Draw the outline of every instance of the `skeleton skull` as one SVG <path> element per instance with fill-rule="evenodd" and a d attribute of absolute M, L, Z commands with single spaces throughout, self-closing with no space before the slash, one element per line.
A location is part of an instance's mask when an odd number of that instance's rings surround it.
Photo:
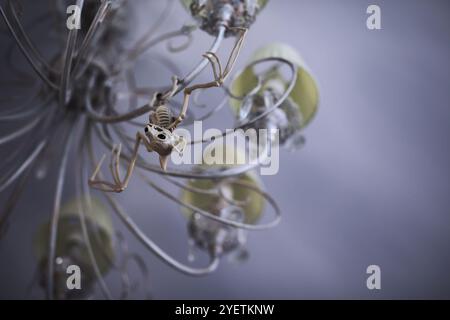
<path fill-rule="evenodd" d="M 174 149 L 181 155 L 186 145 L 186 141 L 183 137 L 176 134 L 167 129 L 157 125 L 149 123 L 144 129 L 146 137 L 148 138 L 153 150 L 159 154 L 160 158 L 160 163 L 163 170 L 166 170 L 167 163 L 169 154 L 170 155 Z"/>

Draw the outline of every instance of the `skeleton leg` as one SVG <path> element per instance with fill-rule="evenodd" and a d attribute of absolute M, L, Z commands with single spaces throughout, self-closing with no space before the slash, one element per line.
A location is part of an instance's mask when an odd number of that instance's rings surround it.
<path fill-rule="evenodd" d="M 116 180 L 116 184 L 120 184 L 120 155 L 122 151 L 122 145 L 120 142 L 119 144 L 116 148 L 111 156 L 112 157 L 114 158 L 114 167 L 111 167 L 111 172 L 115 182 Z"/>
<path fill-rule="evenodd" d="M 110 167 L 114 182 L 114 183 L 109 182 L 104 180 L 96 180 L 96 177 L 105 158 L 104 154 L 101 159 L 88 182 L 91 187 L 107 192 L 122 192 L 127 186 L 135 165 L 138 155 L 139 147 L 142 141 L 146 147 L 147 151 L 152 151 L 152 147 L 146 136 L 140 132 L 137 132 L 136 137 L 135 144 L 132 156 L 128 165 L 127 172 L 122 183 L 120 179 L 119 165 L 121 149 L 121 144 L 117 147 L 113 147 L 113 158 L 111 161 Z"/>
<path fill-rule="evenodd" d="M 217 81 L 212 81 L 212 82 L 201 84 L 195 85 L 184 89 L 184 98 L 182 108 L 178 117 L 169 125 L 167 129 L 171 130 L 176 128 L 184 119 L 186 115 L 187 109 L 189 103 L 189 99 L 192 92 L 197 89 L 204 89 L 214 87 L 220 87 L 221 84 Z"/>
<path fill-rule="evenodd" d="M 161 100 L 164 101 L 172 97 L 177 90 L 178 88 L 178 77 L 174 76 L 172 78 L 172 86 L 167 92 L 163 93 L 160 97 Z"/>
<path fill-rule="evenodd" d="M 232 69 L 236 61 L 242 47 L 246 34 L 248 30 L 247 28 L 237 27 L 236 27 L 232 29 L 235 29 L 240 30 L 240 34 L 237 39 L 231 53 L 226 65 L 224 72 L 225 77 L 227 76 Z"/>
<path fill-rule="evenodd" d="M 211 62 L 213 68 L 214 76 L 215 74 L 215 79 L 223 82 L 228 75 L 231 71 L 236 61 L 242 47 L 243 42 L 248 29 L 244 28 L 234 28 L 241 31 L 241 32 L 236 41 L 233 47 L 229 57 L 226 65 L 223 70 L 219 59 L 214 52 L 206 52 L 204 56 Z M 219 77 L 216 76 L 216 69 L 215 64 L 217 64 L 219 71 Z"/>
<path fill-rule="evenodd" d="M 190 96 L 194 90 L 201 89 L 205 89 L 213 87 L 220 87 L 223 83 L 226 78 L 231 71 L 236 61 L 238 55 L 242 46 L 243 41 L 247 30 L 246 28 L 239 28 L 241 31 L 241 33 L 236 41 L 226 65 L 225 69 L 222 70 L 222 67 L 219 59 L 215 53 L 211 52 L 206 52 L 203 56 L 208 59 L 212 66 L 214 77 L 215 80 L 207 83 L 199 84 L 188 87 L 184 89 L 184 98 L 182 108 L 179 115 L 171 124 L 168 128 L 172 130 L 176 128 L 184 119 L 186 115 L 188 105 Z"/>
<path fill-rule="evenodd" d="M 115 143 L 114 145 L 111 152 L 110 161 L 110 170 L 112 174 L 114 181 L 115 184 L 118 185 L 120 184 L 120 180 L 119 163 L 120 156 L 121 144 L 120 143 L 118 147 Z"/>
<path fill-rule="evenodd" d="M 103 154 L 92 175 L 88 182 L 90 186 L 100 190 L 103 191 L 112 191 L 112 190 L 115 186 L 114 184 L 106 181 L 96 181 L 95 178 L 100 170 L 100 168 L 102 164 L 106 157 L 106 154 Z"/>

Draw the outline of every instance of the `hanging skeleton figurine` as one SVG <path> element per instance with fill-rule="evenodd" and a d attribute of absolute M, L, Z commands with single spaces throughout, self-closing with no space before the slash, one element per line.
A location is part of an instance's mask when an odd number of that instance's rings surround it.
<path fill-rule="evenodd" d="M 173 132 L 185 117 L 187 110 L 190 96 L 194 90 L 216 87 L 220 87 L 230 72 L 236 60 L 242 45 L 247 29 L 235 27 L 239 31 L 239 34 L 224 69 L 223 70 L 218 57 L 214 52 L 207 52 L 203 55 L 211 64 L 214 76 L 214 81 L 201 84 L 197 84 L 184 89 L 184 97 L 182 107 L 179 116 L 175 118 L 172 117 L 171 111 L 168 106 L 168 102 L 173 95 L 177 92 L 179 82 L 177 78 L 173 77 L 172 89 L 164 93 L 157 93 L 152 100 L 151 105 L 156 109 L 149 114 L 149 122 L 144 129 L 145 134 L 137 131 L 134 149 L 129 162 L 125 177 L 121 181 L 119 169 L 119 162 L 121 150 L 121 144 L 113 148 L 112 152 L 115 157 L 114 165 L 110 166 L 114 182 L 110 182 L 103 180 L 97 180 L 96 177 L 106 156 L 104 154 L 101 159 L 89 180 L 89 185 L 94 188 L 107 192 L 122 192 L 127 186 L 134 168 L 138 155 L 139 147 L 142 141 L 148 152 L 154 151 L 159 154 L 159 159 L 162 170 L 166 170 L 168 159 L 174 149 L 181 155 L 186 145 L 186 140 Z"/>

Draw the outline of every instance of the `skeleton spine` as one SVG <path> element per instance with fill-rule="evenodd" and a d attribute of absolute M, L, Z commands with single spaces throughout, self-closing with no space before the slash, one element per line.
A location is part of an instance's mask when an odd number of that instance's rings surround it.
<path fill-rule="evenodd" d="M 157 123 L 162 127 L 167 128 L 171 123 L 171 115 L 170 111 L 168 107 L 164 105 L 157 107 L 156 113 Z"/>

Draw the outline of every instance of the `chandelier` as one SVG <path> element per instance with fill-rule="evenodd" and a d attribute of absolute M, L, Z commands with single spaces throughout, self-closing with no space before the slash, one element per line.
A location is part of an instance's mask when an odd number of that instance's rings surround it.
<path fill-rule="evenodd" d="M 23 17 L 29 8 L 18 1 L 8 0 L 0 8 L 4 24 L 1 42 L 12 39 L 4 58 L 14 76 L 1 87 L 19 93 L 20 99 L 5 97 L 1 102 L 0 121 L 1 125 L 0 148 L 4 155 L 0 172 L 0 191 L 8 199 L 0 208 L 0 238 L 6 234 L 17 204 L 32 179 L 44 182 L 54 190 L 47 196 L 53 207 L 47 222 L 37 228 L 34 249 L 38 264 L 34 285 L 44 291 L 48 299 L 79 299 L 95 297 L 97 286 L 104 298 L 126 298 L 140 287 L 149 298 L 147 284 L 148 270 L 145 257 L 128 250 L 127 239 L 134 236 L 149 251 L 170 267 L 191 276 L 203 276 L 215 271 L 225 255 L 235 261 L 244 261 L 248 256 L 246 241 L 249 231 L 262 230 L 276 226 L 282 217 L 279 207 L 257 174 L 272 174 L 267 165 L 280 150 L 298 150 L 304 143 L 303 130 L 313 118 L 318 104 L 318 89 L 310 71 L 296 50 L 286 44 L 276 43 L 266 45 L 257 50 L 239 71 L 240 53 L 246 49 L 246 39 L 258 35 L 252 25 L 262 10 L 271 10 L 267 0 L 168 0 L 161 15 L 149 13 L 147 29 L 129 43 L 124 41 L 136 34 L 130 12 L 140 10 L 141 2 L 122 0 L 47 1 L 44 15 L 25 22 Z M 158 195 L 139 202 L 143 210 L 152 210 L 151 203 L 167 201 L 176 204 L 187 226 L 189 250 L 187 262 L 181 262 L 160 247 L 136 222 L 119 200 L 131 193 L 137 180 Z M 160 45 L 166 45 L 167 55 L 150 58 L 173 73 L 162 87 L 136 85 L 136 61 Z M 210 48 L 196 48 L 199 56 L 192 56 L 190 72 L 180 73 L 173 55 L 189 48 L 195 33 L 206 32 L 211 38 Z M 193 18 L 193 24 L 176 25 L 173 30 L 158 30 L 173 5 L 182 5 Z M 30 28 L 52 29 L 47 36 L 52 39 L 51 58 L 47 59 L 29 33 Z M 195 134 L 201 124 L 206 126 L 210 118 L 230 113 L 233 120 L 226 129 L 214 129 L 211 134 Z M 68 267 L 79 266 L 84 280 L 84 290 L 71 290 L 67 287 Z M 110 273 L 117 274 L 122 288 L 118 294 L 110 290 L 104 276 Z M 14 63 L 13 50 L 19 50 L 33 70 L 27 73 Z M 220 92 L 223 96 L 219 102 L 211 105 L 199 101 L 207 92 Z M 194 266 L 195 250 L 210 257 L 206 266 Z M 74 4 L 75 28 L 68 28 L 68 8 Z M 129 230 L 127 234 L 119 232 L 113 221 L 112 215 Z M 141 272 L 130 276 L 129 268 L 134 264 Z M 250 141 L 248 132 L 263 132 Z M 173 39 L 185 38 L 181 45 L 174 45 Z M 224 47 L 225 42 L 233 43 L 228 51 Z M 226 143 L 240 139 L 241 145 Z M 209 81 L 199 81 L 200 73 Z"/>

